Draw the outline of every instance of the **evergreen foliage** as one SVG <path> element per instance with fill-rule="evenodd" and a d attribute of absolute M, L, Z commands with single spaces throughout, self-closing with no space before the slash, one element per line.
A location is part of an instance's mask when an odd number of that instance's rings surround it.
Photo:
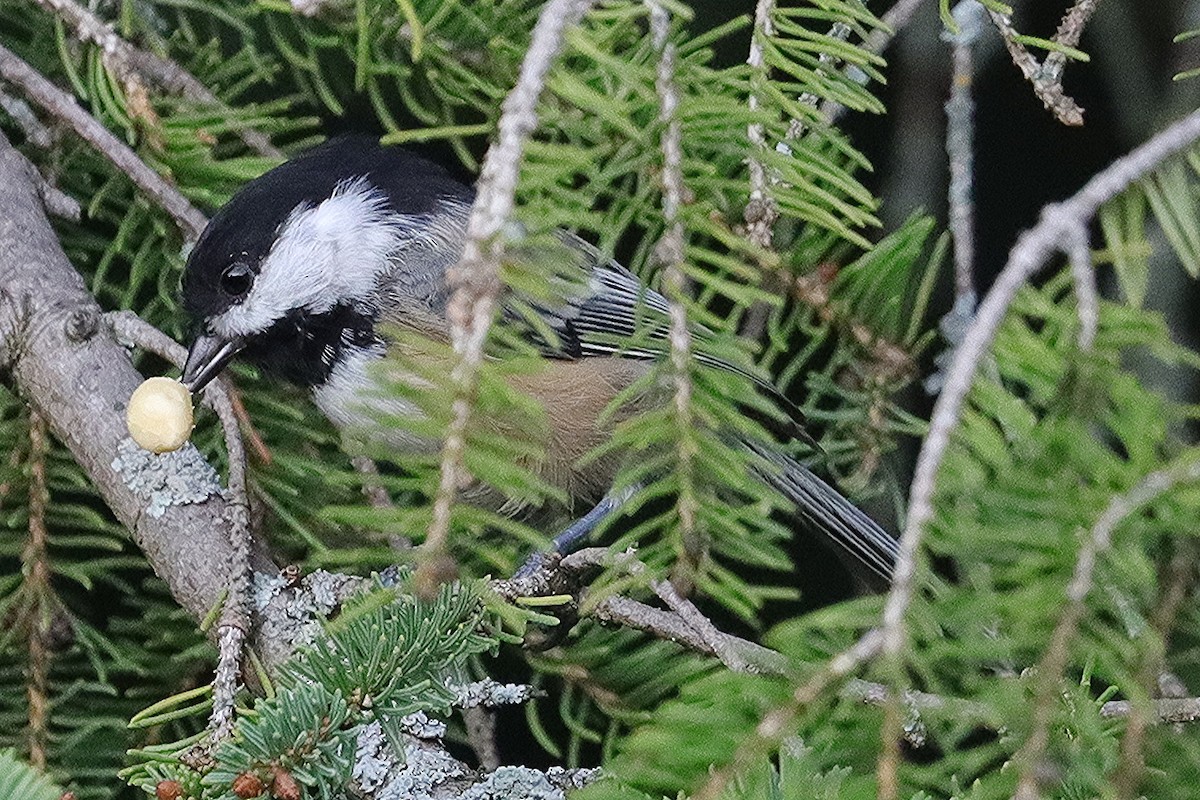
<path fill-rule="evenodd" d="M 664 233 L 655 52 L 642 0 L 606 0 L 574 30 L 541 98 L 540 124 L 525 152 L 510 248 L 526 258 L 504 264 L 507 324 L 493 329 L 474 415 L 501 424 L 468 430 L 467 467 L 493 490 L 532 511 L 514 520 L 460 501 L 453 510 L 451 549 L 466 579 L 430 603 L 392 592 L 349 608 L 256 700 L 203 774 L 179 759 L 200 737 L 214 655 L 66 454 L 13 392 L 0 392 L 0 745 L 40 756 L 80 800 L 139 796 L 172 779 L 193 799 L 226 800 L 238 775 L 284 769 L 316 797 L 342 796 L 362 726 L 378 721 L 395 743 L 405 714 L 450 714 L 453 684 L 474 676 L 503 637 L 470 589 L 474 577 L 509 574 L 565 517 L 565 499 L 536 478 L 541 410 L 513 389 L 512 379 L 541 367 L 536 348 L 507 333 L 532 320 L 528 309 L 556 293 L 557 230 L 573 231 L 662 289 L 654 246 Z M 691 20 L 687 4 L 664 2 L 672 14 L 683 165 L 687 293 L 674 293 L 709 351 L 740 371 L 689 365 L 690 408 L 638 409 L 633 397 L 678 377 L 667 360 L 611 412 L 620 423 L 610 448 L 629 454 L 617 485 L 639 488 L 627 513 L 609 523 L 606 542 L 636 546 L 652 573 L 692 584 L 703 608 L 751 632 L 795 610 L 785 504 L 751 475 L 755 457 L 721 432 L 764 443 L 800 409 L 821 448 L 794 445 L 856 496 L 901 504 L 888 459 L 899 438 L 923 434 L 924 422 L 896 402 L 934 341 L 926 316 L 946 244 L 924 214 L 883 232 L 863 176 L 870 164 L 820 108 L 827 101 L 872 114 L 885 109 L 856 75 L 883 82 L 883 61 L 862 45 L 883 23 L 859 0 L 818 0 L 775 8 L 761 69 L 716 58 L 718 44 L 747 49 L 754 30 L 747 15 L 708 31 Z M 1008 798 L 1017 780 L 1011 763 L 1029 734 L 1041 662 L 1081 545 L 1107 504 L 1154 472 L 1193 464 L 1196 406 L 1153 386 L 1134 365 L 1150 360 L 1190 377 L 1200 360 L 1145 303 L 1158 234 L 1193 278 L 1200 269 L 1196 153 L 1167 166 L 1102 210 L 1098 223 L 1124 301 L 1104 302 L 1095 349 L 1080 353 L 1068 274 L 1022 292 L 977 379 L 942 475 L 903 666 L 917 688 L 948 700 L 911 721 L 927 744 L 902 770 L 902 797 Z M 216 93 L 224 109 L 132 84 L 34 2 L 0 1 L 0 41 L 65 88 L 199 205 L 212 209 L 276 160 L 251 151 L 237 134 L 253 128 L 292 153 L 323 137 L 322 120 L 382 132 L 386 141 L 436 145 L 474 171 L 517 73 L 539 1 L 346 0 L 308 19 L 282 0 L 144 0 L 98 5 L 120 36 L 176 60 Z M 828 693 L 802 709 L 781 736 L 754 745 L 758 722 L 879 620 L 879 598 L 860 598 L 774 624 L 764 639 L 791 660 L 788 676 L 740 676 L 672 644 L 586 622 L 517 669 L 545 695 L 525 706 L 528 733 L 564 766 L 604 764 L 610 776 L 577 796 L 635 798 L 693 793 L 748 746 L 750 758 L 722 796 L 742 800 L 873 796 L 881 711 Z M 1064 797 L 1102 797 L 1122 758 L 1123 724 L 1097 712 L 1112 697 L 1145 704 L 1163 667 L 1197 688 L 1197 618 L 1190 604 L 1164 619 L 1172 562 L 1188 556 L 1200 494 L 1186 481 L 1129 516 L 1104 554 L 1061 682 L 1051 675 L 1054 717 L 1048 755 Z M 388 457 L 369 443 L 344 443 L 304 396 L 240 367 L 235 378 L 271 461 L 251 463 L 252 496 L 263 511 L 262 533 L 283 561 L 363 572 L 405 559 L 396 541 L 421 541 L 439 476 L 436 454 L 367 480 L 353 469 L 346 451 Z M 178 339 L 187 335 L 177 296 L 182 242 L 170 219 L 84 143 L 61 131 L 49 150 L 24 140 L 15 120 L 0 112 L 0 127 L 56 185 L 85 204 L 84 222 L 57 224 L 63 246 L 105 309 L 132 309 Z M 1197 733 L 1159 725 L 1145 732 L 1146 796 L 1187 798 L 1200 777 Z M 435 438 L 450 416 L 448 375 L 429 370 L 392 388 L 426 412 L 425 420 L 390 420 Z M 770 250 L 743 236 L 751 156 L 767 169 L 769 198 L 781 214 Z M 0 752 L 0 797 L 57 795 Z M 217 464 L 224 458 L 214 419 L 202 414 L 195 442 Z M 589 599 L 644 589 L 645 576 L 609 575 Z M 650 315 L 630 346 L 664 351 L 657 320 Z M 370 508 L 360 489 L 376 479 L 396 504 Z M 681 523 L 680 502 L 695 509 L 695 530 Z M 760 125 L 767 147 L 752 145 L 750 127 Z"/>
<path fill-rule="evenodd" d="M 299 652 L 282 670 L 270 692 L 242 715 L 234 733 L 211 754 L 213 763 L 199 767 L 188 757 L 196 737 L 143 749 L 136 754 L 139 762 L 124 772 L 130 783 L 152 793 L 163 780 L 176 780 L 196 800 L 235 800 L 235 785 L 240 776 L 253 776 L 269 787 L 276 772 L 282 771 L 320 798 L 343 797 L 351 778 L 357 739 L 367 723 L 379 722 L 400 752 L 404 751 L 403 718 L 421 712 L 443 716 L 451 711 L 455 686 L 462 683 L 472 656 L 494 648 L 498 642 L 477 595 L 467 586 L 445 586 L 435 601 L 423 602 L 391 589 L 380 589 L 347 605 L 336 619 L 327 624 L 327 634 Z M 181 713 L 195 718 L 205 712 L 204 705 L 178 708 L 191 697 L 183 696 L 169 707 L 162 705 L 138 716 L 147 725 Z"/>

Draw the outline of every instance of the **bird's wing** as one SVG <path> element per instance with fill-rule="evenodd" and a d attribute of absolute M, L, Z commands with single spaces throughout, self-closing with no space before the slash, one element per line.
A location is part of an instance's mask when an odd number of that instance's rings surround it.
<path fill-rule="evenodd" d="M 606 258 L 590 244 L 569 233 L 559 233 L 557 245 L 544 245 L 553 250 L 553 265 L 547 265 L 545 272 L 554 275 L 544 288 L 544 295 L 533 299 L 524 293 L 510 292 L 505 299 L 503 312 L 507 325 L 521 327 L 523 338 L 535 344 L 546 357 L 569 359 L 618 355 L 631 358 L 656 358 L 669 350 L 667 343 L 669 305 L 662 295 L 646 286 L 631 272 L 616 262 Z M 544 252 L 538 255 L 543 262 L 549 260 Z M 529 261 L 528 253 L 521 257 Z"/>
<path fill-rule="evenodd" d="M 529 300 L 527 296 L 510 293 L 502 306 L 506 325 L 520 329 L 523 339 L 532 343 L 547 357 L 572 360 L 589 357 L 618 357 L 653 360 L 669 353 L 669 303 L 663 295 L 645 285 L 636 275 L 582 239 L 570 233 L 560 231 L 552 260 L 559 267 L 549 289 L 550 299 Z M 690 328 L 694 343 L 693 356 L 698 363 L 745 376 L 778 402 L 794 423 L 786 426 L 786 435 L 802 440 L 818 451 L 819 447 L 804 428 L 804 414 L 767 379 L 707 351 L 705 345 L 716 337 L 709 329 L 693 324 Z M 544 264 L 547 259 L 544 253 L 539 255 Z"/>

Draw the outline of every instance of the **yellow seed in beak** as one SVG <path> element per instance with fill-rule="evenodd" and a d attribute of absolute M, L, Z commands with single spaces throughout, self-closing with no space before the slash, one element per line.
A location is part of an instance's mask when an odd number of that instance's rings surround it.
<path fill-rule="evenodd" d="M 153 377 L 144 381 L 133 393 L 128 404 L 126 418 L 129 434 L 141 447 L 155 453 L 163 453 L 177 450 L 187 441 L 194 426 L 191 395 L 187 388 L 177 380 L 164 377 Z"/>

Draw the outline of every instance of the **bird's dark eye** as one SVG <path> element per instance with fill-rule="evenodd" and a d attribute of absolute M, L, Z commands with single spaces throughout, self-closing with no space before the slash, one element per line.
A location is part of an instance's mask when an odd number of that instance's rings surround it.
<path fill-rule="evenodd" d="M 246 264 L 236 263 L 228 267 L 222 274 L 220 280 L 220 288 L 226 294 L 233 297 L 240 297 L 246 294 L 251 288 L 254 276 L 252 270 Z"/>

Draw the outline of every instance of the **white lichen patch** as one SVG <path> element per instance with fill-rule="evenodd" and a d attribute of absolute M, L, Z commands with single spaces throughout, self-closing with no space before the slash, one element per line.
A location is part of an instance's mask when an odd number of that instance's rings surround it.
<path fill-rule="evenodd" d="M 217 473 L 192 444 L 188 443 L 176 451 L 158 454 L 145 450 L 127 436 L 118 444 L 116 456 L 111 464 L 112 469 L 120 476 L 124 484 L 138 497 L 146 502 L 146 513 L 152 517 L 159 518 L 172 506 L 200 503 L 215 495 L 220 495 L 222 490 Z"/>
<path fill-rule="evenodd" d="M 274 640 L 290 643 L 290 647 L 311 644 L 323 635 L 323 621 L 336 610 L 347 598 L 364 585 L 364 579 L 317 570 L 293 585 L 283 576 L 254 573 L 252 595 L 260 623 Z"/>
<path fill-rule="evenodd" d="M 437 740 L 446 735 L 446 724 L 438 720 L 431 718 L 422 710 L 400 717 L 399 723 L 404 731 L 415 738 L 429 740 Z"/>
<path fill-rule="evenodd" d="M 500 706 L 522 704 L 536 696 L 535 690 L 529 685 L 512 683 L 502 684 L 490 679 L 486 679 L 465 684 L 448 686 L 455 694 L 454 705 L 459 708 L 470 708 L 481 707 L 492 708 Z"/>
<path fill-rule="evenodd" d="M 579 788 L 595 779 L 599 774 L 599 770 L 580 769 L 572 770 L 555 767 L 544 772 L 532 768 L 519 766 L 505 766 L 497 769 L 481 781 L 459 795 L 459 800 L 564 800 L 566 789 Z"/>
<path fill-rule="evenodd" d="M 394 763 L 388 750 L 388 743 L 380 724 L 376 722 L 364 726 L 360 731 L 357 738 L 352 777 L 355 783 L 366 793 L 372 793 L 386 781 Z"/>

